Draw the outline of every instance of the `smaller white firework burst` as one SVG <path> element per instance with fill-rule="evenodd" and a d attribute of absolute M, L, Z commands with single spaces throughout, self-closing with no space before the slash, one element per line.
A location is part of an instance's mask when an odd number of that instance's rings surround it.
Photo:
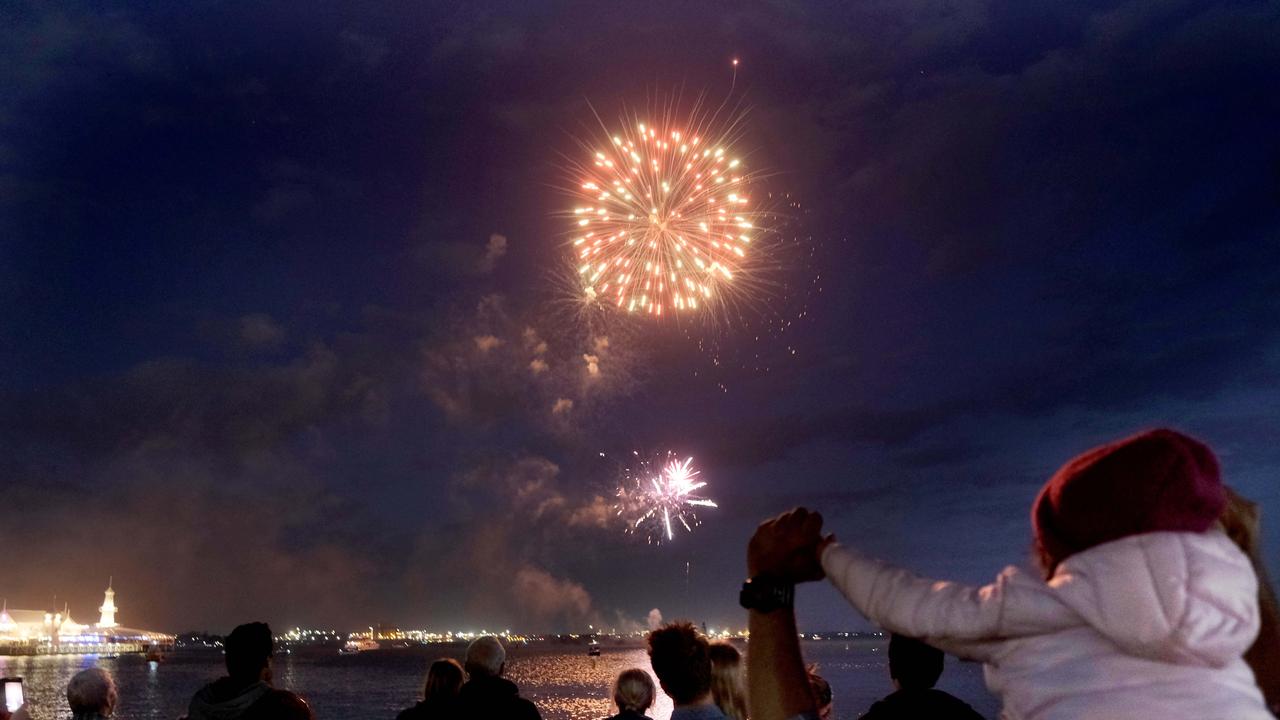
<path fill-rule="evenodd" d="M 624 523 L 626 533 L 643 534 L 652 545 L 673 540 L 676 532 L 681 529 L 689 533 L 700 524 L 696 511 L 700 508 L 717 508 L 716 503 L 702 494 L 708 483 L 701 479 L 703 473 L 694 467 L 692 456 L 681 459 L 670 451 L 648 459 L 642 458 L 638 452 L 632 452 L 636 463 L 623 469 L 616 496 L 615 512 Z"/>

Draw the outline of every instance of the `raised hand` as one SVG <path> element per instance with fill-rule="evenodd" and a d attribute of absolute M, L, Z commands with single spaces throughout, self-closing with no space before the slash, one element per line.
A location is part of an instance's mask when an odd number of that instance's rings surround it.
<path fill-rule="evenodd" d="M 797 583 L 824 579 L 824 573 L 819 560 L 819 550 L 826 543 L 821 533 L 823 520 L 821 514 L 802 508 L 795 509 L 765 521 L 757 528 L 748 545 L 748 573 L 751 577 L 766 576 L 787 582 Z"/>

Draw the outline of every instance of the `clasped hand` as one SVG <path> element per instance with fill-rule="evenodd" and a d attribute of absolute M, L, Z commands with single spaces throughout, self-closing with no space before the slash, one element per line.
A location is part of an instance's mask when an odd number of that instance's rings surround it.
<path fill-rule="evenodd" d="M 802 508 L 796 508 L 760 524 L 748 544 L 748 573 L 750 577 L 765 576 L 786 582 L 798 583 L 821 580 L 825 575 L 820 562 L 821 552 L 835 537 L 822 535 L 822 514 Z"/>

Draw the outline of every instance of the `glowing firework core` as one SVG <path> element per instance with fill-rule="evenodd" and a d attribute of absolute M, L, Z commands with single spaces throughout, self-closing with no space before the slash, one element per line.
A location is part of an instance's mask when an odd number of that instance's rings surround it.
<path fill-rule="evenodd" d="M 658 317 L 668 308 L 680 311 L 695 311 L 712 301 L 724 284 L 731 282 L 749 248 L 754 230 L 753 215 L 749 210 L 748 176 L 719 143 L 705 141 L 703 137 L 667 127 L 657 128 L 639 122 L 636 134 L 614 135 L 607 149 L 595 151 L 591 166 L 583 166 L 579 195 L 587 203 L 573 209 L 579 233 L 573 240 L 584 295 L 608 301 L 629 312 L 642 311 Z"/>
<path fill-rule="evenodd" d="M 666 463 L 655 469 L 655 463 L 643 462 L 634 470 L 628 470 L 619 489 L 617 511 L 627 522 L 627 532 L 648 531 L 651 541 L 659 541 L 664 535 L 667 541 L 674 539 L 674 522 L 690 532 L 699 523 L 693 508 L 700 507 L 717 508 L 714 501 L 698 495 L 698 491 L 706 487 L 707 483 L 697 479 L 702 473 L 692 467 L 692 458 L 675 459 L 668 452 Z"/>

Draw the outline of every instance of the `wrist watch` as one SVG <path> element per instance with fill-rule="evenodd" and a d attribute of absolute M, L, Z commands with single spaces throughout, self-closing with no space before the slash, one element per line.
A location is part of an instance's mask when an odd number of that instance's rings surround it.
<path fill-rule="evenodd" d="M 739 603 L 745 609 L 768 613 L 778 609 L 793 607 L 795 587 L 793 583 L 779 580 L 765 576 L 755 576 L 745 581 L 740 592 Z"/>

